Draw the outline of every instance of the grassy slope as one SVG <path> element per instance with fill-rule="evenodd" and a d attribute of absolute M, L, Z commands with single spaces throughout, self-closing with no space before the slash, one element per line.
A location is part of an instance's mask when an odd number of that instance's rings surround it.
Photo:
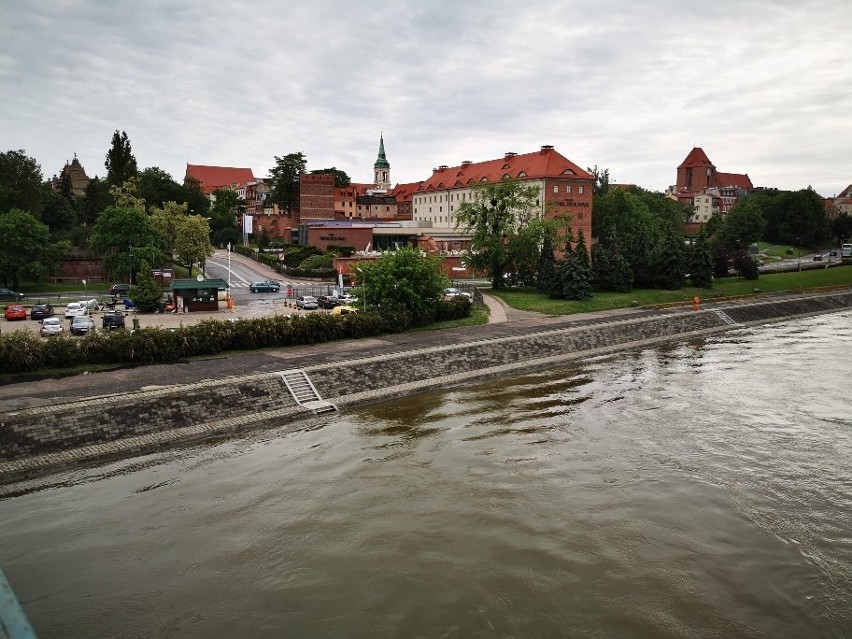
<path fill-rule="evenodd" d="M 684 288 L 674 291 L 651 289 L 638 289 L 628 293 L 595 293 L 591 300 L 584 302 L 551 299 L 530 288 L 516 288 L 491 292 L 513 308 L 555 315 L 597 311 L 628 307 L 635 301 L 642 306 L 691 302 L 696 296 L 704 300 L 734 296 L 753 295 L 758 288 L 760 293 L 798 291 L 823 287 L 833 287 L 852 286 L 852 265 L 804 271 L 773 274 L 762 274 L 758 280 L 742 280 L 735 277 L 715 281 L 712 289 Z"/>

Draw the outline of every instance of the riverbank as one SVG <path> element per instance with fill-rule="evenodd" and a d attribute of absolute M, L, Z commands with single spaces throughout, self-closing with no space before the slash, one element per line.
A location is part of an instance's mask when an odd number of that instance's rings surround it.
<path fill-rule="evenodd" d="M 405 334 L 195 360 L 178 364 L 143 367 L 0 387 L 0 484 L 13 482 L 77 465 L 130 456 L 188 442 L 240 434 L 250 429 L 299 424 L 318 418 L 311 408 L 296 402 L 280 372 L 290 370 L 303 370 L 322 398 L 338 409 L 424 391 L 557 366 L 579 359 L 671 341 L 705 336 L 734 328 L 852 308 L 852 292 L 795 296 L 720 305 L 693 312 L 688 306 L 669 309 L 627 309 L 570 317 L 542 316 L 432 334 Z"/>

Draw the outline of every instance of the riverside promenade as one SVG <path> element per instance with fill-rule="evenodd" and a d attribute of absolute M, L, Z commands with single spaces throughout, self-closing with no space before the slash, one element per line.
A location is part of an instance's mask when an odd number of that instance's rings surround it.
<path fill-rule="evenodd" d="M 483 326 L 410 333 L 193 359 L 173 364 L 145 366 L 0 386 L 0 486 L 79 465 L 133 456 L 195 441 L 235 436 L 264 428 L 300 428 L 307 420 L 324 419 L 291 396 L 282 372 L 297 370 L 309 377 L 321 396 L 337 410 L 406 395 L 563 366 L 585 358 L 644 348 L 665 342 L 701 338 L 733 329 L 852 309 L 852 289 L 801 295 L 765 296 L 710 305 L 696 311 L 689 306 L 659 309 L 630 309 L 557 317 L 514 311 L 493 298 L 486 298 L 495 321 Z"/>

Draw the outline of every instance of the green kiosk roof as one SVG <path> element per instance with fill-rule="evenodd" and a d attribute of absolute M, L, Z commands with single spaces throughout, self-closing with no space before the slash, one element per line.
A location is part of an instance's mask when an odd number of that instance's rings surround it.
<path fill-rule="evenodd" d="M 201 280 L 193 279 L 182 279 L 180 280 L 174 280 L 171 284 L 171 290 L 186 290 L 209 289 L 214 288 L 218 290 L 227 290 L 228 286 L 227 282 L 221 279 L 205 279 Z"/>

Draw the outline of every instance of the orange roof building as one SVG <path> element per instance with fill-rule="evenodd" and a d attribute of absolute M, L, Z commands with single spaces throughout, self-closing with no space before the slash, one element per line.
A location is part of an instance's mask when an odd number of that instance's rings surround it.
<path fill-rule="evenodd" d="M 571 216 L 574 235 L 582 229 L 588 242 L 591 238 L 592 199 L 594 182 L 593 176 L 559 153 L 552 146 L 544 145 L 539 151 L 525 154 L 507 153 L 501 158 L 476 163 L 467 161 L 453 167 L 443 165 L 435 169 L 430 177 L 421 182 L 413 194 L 413 219 L 438 228 L 454 228 L 456 224 L 456 212 L 461 204 L 471 199 L 473 186 L 487 182 L 497 182 L 509 178 L 539 187 L 542 195 L 540 202 L 543 214 L 549 219 L 566 215 Z"/>
<path fill-rule="evenodd" d="M 229 188 L 234 190 L 256 180 L 250 168 L 195 165 L 187 164 L 185 178 L 191 178 L 196 180 L 200 183 L 203 193 L 209 196 L 214 191 L 221 188 Z"/>

